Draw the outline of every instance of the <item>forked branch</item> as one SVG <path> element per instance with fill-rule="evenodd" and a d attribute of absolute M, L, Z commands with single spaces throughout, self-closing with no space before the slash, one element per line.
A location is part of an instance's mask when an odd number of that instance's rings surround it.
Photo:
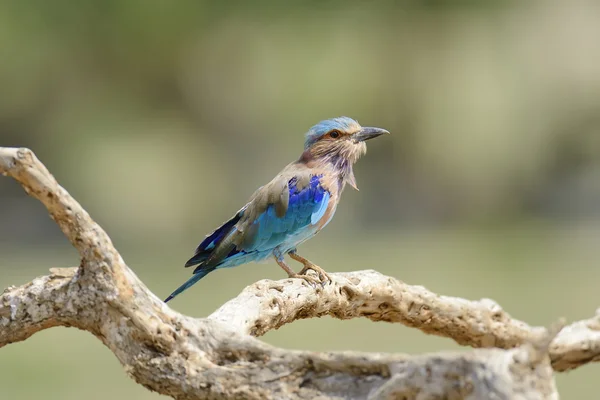
<path fill-rule="evenodd" d="M 559 372 L 600 358 L 599 316 L 570 325 L 557 335 L 513 319 L 491 300 L 472 301 L 436 295 L 419 286 L 411 286 L 373 271 L 333 274 L 333 283 L 317 290 L 297 280 L 261 281 L 247 288 L 236 298 L 227 303 L 208 318 L 194 319 L 175 312 L 149 291 L 124 262 L 107 235 L 57 182 L 30 150 L 0 147 L 0 172 L 16 179 L 30 195 L 41 201 L 81 256 L 80 267 L 53 269 L 50 274 L 19 287 L 8 287 L 0 297 L 0 346 L 24 340 L 36 332 L 54 326 L 72 326 L 91 332 L 108 346 L 135 380 L 149 389 L 178 399 L 277 398 L 371 398 L 375 399 L 456 397 L 461 398 L 556 398 L 552 367 Z M 479 349 L 469 353 L 416 356 L 346 352 L 338 353 L 319 353 L 278 349 L 253 338 L 298 319 L 323 315 L 344 319 L 366 317 L 376 321 L 398 322 L 475 347 L 497 347 L 502 349 Z"/>

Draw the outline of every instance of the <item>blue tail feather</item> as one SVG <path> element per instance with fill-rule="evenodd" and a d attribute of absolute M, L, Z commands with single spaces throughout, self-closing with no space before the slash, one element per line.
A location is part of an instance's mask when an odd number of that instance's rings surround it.
<path fill-rule="evenodd" d="M 207 269 L 205 270 L 199 270 L 183 284 L 179 287 L 170 295 L 165 299 L 165 303 L 169 301 L 186 290 L 197 282 L 214 269 Z"/>

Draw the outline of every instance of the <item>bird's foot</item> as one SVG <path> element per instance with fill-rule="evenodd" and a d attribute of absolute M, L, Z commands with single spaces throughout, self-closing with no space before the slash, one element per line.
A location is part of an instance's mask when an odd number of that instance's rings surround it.
<path fill-rule="evenodd" d="M 331 284 L 332 280 L 328 274 L 320 267 L 316 265 L 311 263 L 306 263 L 302 269 L 298 274 L 302 277 L 312 277 L 313 279 L 317 279 L 309 275 L 305 274 L 310 270 L 316 272 L 318 276 L 318 283 L 323 285 L 328 282 Z"/>
<path fill-rule="evenodd" d="M 302 279 L 312 286 L 317 288 L 317 285 L 322 284 L 321 280 L 317 277 L 313 275 L 309 275 L 297 273 L 289 274 L 289 278 L 295 278 Z"/>
<path fill-rule="evenodd" d="M 301 277 L 310 276 L 306 274 L 309 270 L 313 270 L 318 276 L 318 282 L 323 285 L 328 282 L 332 283 L 332 280 L 328 274 L 320 267 L 312 263 L 312 262 L 297 254 L 295 250 L 288 253 L 291 258 L 303 264 L 303 269 L 298 273 Z"/>

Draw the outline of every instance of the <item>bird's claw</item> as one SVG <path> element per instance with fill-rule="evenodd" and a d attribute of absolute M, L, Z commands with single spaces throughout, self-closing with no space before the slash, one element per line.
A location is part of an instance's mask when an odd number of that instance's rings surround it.
<path fill-rule="evenodd" d="M 312 275 L 301 274 L 297 273 L 299 274 L 295 274 L 288 276 L 291 278 L 295 278 L 302 279 L 308 283 L 315 288 L 318 287 L 316 286 L 322 282 L 316 277 Z"/>
<path fill-rule="evenodd" d="M 295 273 L 286 266 L 285 267 L 280 263 L 279 263 L 282 268 L 288 272 L 289 277 L 294 278 L 299 278 L 303 279 L 311 284 L 316 287 L 317 284 L 321 284 L 323 287 L 327 282 L 331 283 L 332 281 L 329 275 L 320 267 L 314 264 L 308 260 L 300 256 L 294 251 L 288 253 L 291 258 L 303 264 L 303 268 L 299 273 Z M 310 270 L 315 272 L 317 276 L 311 275 L 306 274 Z"/>
<path fill-rule="evenodd" d="M 318 274 L 318 283 L 320 283 L 323 287 L 326 283 L 330 283 L 333 281 L 332 280 L 328 274 L 320 267 L 316 265 L 312 264 L 308 265 L 305 265 L 298 275 L 302 276 L 303 277 L 308 277 L 307 273 L 310 269 L 311 270 Z M 315 279 L 316 280 L 317 279 L 313 277 L 313 279 Z"/>

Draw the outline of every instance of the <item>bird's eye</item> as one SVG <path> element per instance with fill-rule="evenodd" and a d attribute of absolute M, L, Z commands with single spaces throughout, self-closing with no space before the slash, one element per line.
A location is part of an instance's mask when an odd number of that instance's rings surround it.
<path fill-rule="evenodd" d="M 334 130 L 329 133 L 329 136 L 334 139 L 338 138 L 340 136 L 340 132 L 336 130 Z"/>

